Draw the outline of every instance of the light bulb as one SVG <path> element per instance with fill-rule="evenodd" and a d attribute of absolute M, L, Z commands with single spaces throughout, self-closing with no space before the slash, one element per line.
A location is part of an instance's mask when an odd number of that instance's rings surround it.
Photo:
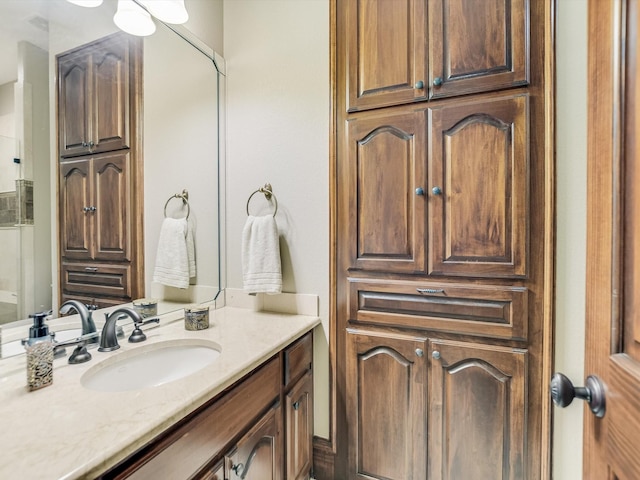
<path fill-rule="evenodd" d="M 189 16 L 184 4 L 184 0 L 139 0 L 153 16 L 166 23 L 175 24 L 183 24 L 188 20 Z"/>
<path fill-rule="evenodd" d="M 118 0 L 118 7 L 113 19 L 115 24 L 122 30 L 133 35 L 140 36 L 147 36 L 152 34 L 156 31 L 156 26 L 148 12 L 135 3 L 131 0 Z"/>

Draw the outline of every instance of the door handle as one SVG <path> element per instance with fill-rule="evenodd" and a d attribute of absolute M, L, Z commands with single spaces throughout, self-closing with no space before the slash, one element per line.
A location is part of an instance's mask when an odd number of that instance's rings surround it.
<path fill-rule="evenodd" d="M 588 404 L 592 412 L 599 418 L 604 417 L 606 409 L 605 390 L 603 382 L 596 375 L 590 375 L 586 378 L 585 387 L 574 387 L 573 383 L 562 373 L 557 372 L 553 374 L 550 385 L 551 396 L 555 405 L 563 408 L 571 404 L 574 398 L 585 400 Z"/>

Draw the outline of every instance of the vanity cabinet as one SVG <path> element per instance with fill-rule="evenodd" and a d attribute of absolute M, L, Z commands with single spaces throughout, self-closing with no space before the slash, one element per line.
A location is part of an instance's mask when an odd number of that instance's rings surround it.
<path fill-rule="evenodd" d="M 335 373 L 336 403 L 332 440 L 335 457 L 320 462 L 319 478 L 382 479 L 545 478 L 545 459 L 550 446 L 547 382 L 550 359 L 553 240 L 553 159 L 550 99 L 553 91 L 549 71 L 550 10 L 544 3 L 519 0 L 335 0 L 334 108 L 332 202 L 334 219 L 332 260 L 336 270 L 332 283 L 335 309 Z"/>
<path fill-rule="evenodd" d="M 488 0 L 463 2 L 451 0 L 352 0 L 338 2 L 338 33 L 344 54 L 344 75 L 340 80 L 345 87 L 346 110 L 355 111 L 473 93 L 485 92 L 527 84 L 529 79 L 529 13 L 527 0 Z"/>
<path fill-rule="evenodd" d="M 143 242 L 142 193 L 142 160 L 139 154 L 136 119 L 139 111 L 141 50 L 141 42 L 128 35 L 116 34 L 58 55 L 58 96 L 57 100 L 59 143 L 58 205 L 61 301 L 83 297 L 90 299 L 90 303 L 102 307 L 128 302 L 143 295 L 144 287 L 142 262 Z"/>
<path fill-rule="evenodd" d="M 309 332 L 194 412 L 189 413 L 180 421 L 99 478 L 104 479 L 144 479 L 153 478 L 225 480 L 241 479 L 274 480 L 309 478 L 311 470 L 311 452 L 313 413 L 311 397 L 312 389 L 312 332 Z M 285 458 L 290 460 L 294 468 L 285 470 Z"/>
<path fill-rule="evenodd" d="M 61 157 L 76 156 L 122 149 L 130 147 L 130 135 L 129 104 L 131 74 L 129 42 L 133 41 L 128 35 L 117 34 L 58 56 L 58 99 L 59 153 Z"/>

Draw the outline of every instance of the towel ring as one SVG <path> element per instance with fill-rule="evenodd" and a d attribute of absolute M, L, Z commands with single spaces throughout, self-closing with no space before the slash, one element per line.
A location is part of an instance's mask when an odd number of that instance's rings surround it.
<path fill-rule="evenodd" d="M 263 187 L 261 187 L 252 193 L 249 197 L 247 201 L 246 209 L 247 215 L 250 215 L 249 210 L 249 205 L 252 198 L 256 193 L 264 193 L 266 200 L 270 200 L 272 196 L 275 204 L 275 207 L 273 215 L 275 218 L 278 208 L 278 204 L 277 199 L 275 195 L 272 190 L 272 186 L 267 182 Z"/>
<path fill-rule="evenodd" d="M 190 214 L 190 206 L 188 200 L 188 192 L 185 188 L 182 193 L 172 195 L 166 202 L 164 208 L 164 217 L 167 218 L 167 207 L 171 200 L 175 198 L 182 199 L 183 204 L 187 206 L 187 213 L 185 219 L 188 219 Z"/>

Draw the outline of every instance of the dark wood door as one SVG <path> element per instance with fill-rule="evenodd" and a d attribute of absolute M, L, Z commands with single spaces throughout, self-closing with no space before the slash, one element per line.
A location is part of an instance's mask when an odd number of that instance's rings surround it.
<path fill-rule="evenodd" d="M 430 135 L 429 154 L 429 245 L 428 274 L 435 275 L 492 277 L 524 277 L 527 273 L 527 257 L 529 210 L 529 157 L 528 98 L 525 94 L 432 107 L 429 111 Z"/>
<path fill-rule="evenodd" d="M 597 418 L 585 407 L 584 444 L 584 478 L 591 479 L 634 480 L 640 478 L 640 353 L 640 198 L 640 139 L 637 132 L 640 127 L 640 81 L 637 70 L 639 49 L 638 24 L 640 16 L 637 0 L 610 2 L 591 0 L 589 6 L 589 21 L 588 170 L 586 332 L 585 374 L 598 376 L 605 385 L 606 409 L 603 418 Z"/>
<path fill-rule="evenodd" d="M 350 0 L 340 2 L 339 24 L 340 34 L 346 41 L 345 70 L 346 100 L 347 110 L 352 111 L 411 102 L 426 99 L 427 61 L 426 2 L 422 0 Z"/>
<path fill-rule="evenodd" d="M 231 480 L 282 480 L 282 471 L 283 455 L 281 443 L 281 409 L 279 403 L 267 412 L 245 436 L 239 441 L 235 450 L 229 457 L 227 464 L 228 468 L 227 477 Z"/>
<path fill-rule="evenodd" d="M 427 478 L 427 442 L 426 429 L 427 423 L 426 406 L 427 376 L 426 339 L 405 334 L 395 334 L 391 332 L 380 332 L 347 330 L 346 376 L 349 387 L 345 405 L 349 416 L 349 461 L 348 474 L 350 479 L 418 480 Z"/>
<path fill-rule="evenodd" d="M 91 149 L 94 153 L 128 148 L 130 144 L 129 135 L 129 124 L 130 66 L 128 41 L 126 35 L 117 35 L 100 42 L 96 47 L 92 55 L 93 96 L 92 101 L 92 140 L 94 144 Z"/>
<path fill-rule="evenodd" d="M 94 259 L 101 260 L 127 261 L 130 257 L 131 243 L 131 231 L 130 218 L 131 206 L 130 183 L 130 160 L 128 151 L 96 155 L 93 159 L 94 183 L 93 194 L 95 209 L 93 213 L 95 250 Z"/>
<path fill-rule="evenodd" d="M 348 124 L 347 152 L 348 158 L 343 186 L 349 202 L 348 210 L 353 215 L 348 226 L 350 239 L 352 268 L 393 272 L 425 272 L 426 146 L 426 114 L 424 109 L 416 110 L 406 108 L 388 112 L 368 112 L 349 119 Z"/>
<path fill-rule="evenodd" d="M 92 110 L 92 92 L 91 57 L 84 52 L 74 52 L 59 58 L 58 63 L 58 120 L 59 142 L 59 154 L 63 157 L 87 154 L 90 150 L 89 143 L 91 139 L 91 129 L 90 125 Z"/>
<path fill-rule="evenodd" d="M 428 412 L 429 418 L 429 478 L 443 480 L 478 479 L 520 480 L 525 478 L 526 463 L 527 375 L 527 351 L 503 347 L 442 340 L 429 341 L 429 357 L 431 361 L 429 380 Z"/>
<path fill-rule="evenodd" d="M 495 90 L 529 83 L 529 46 L 528 38 L 529 22 L 529 2 L 525 0 L 429 0 L 429 81 L 429 97 L 434 98 Z"/>
<path fill-rule="evenodd" d="M 313 439 L 313 378 L 310 370 L 299 380 L 285 396 L 285 427 L 286 457 L 286 480 L 304 480 L 308 478 L 312 467 L 313 453 L 312 443 Z"/>
<path fill-rule="evenodd" d="M 80 160 L 67 161 L 60 164 L 59 193 L 59 216 L 61 252 L 62 256 L 69 259 L 75 259 L 88 260 L 94 257 L 94 220 L 95 209 L 93 193 L 93 164 L 90 158 Z"/>

